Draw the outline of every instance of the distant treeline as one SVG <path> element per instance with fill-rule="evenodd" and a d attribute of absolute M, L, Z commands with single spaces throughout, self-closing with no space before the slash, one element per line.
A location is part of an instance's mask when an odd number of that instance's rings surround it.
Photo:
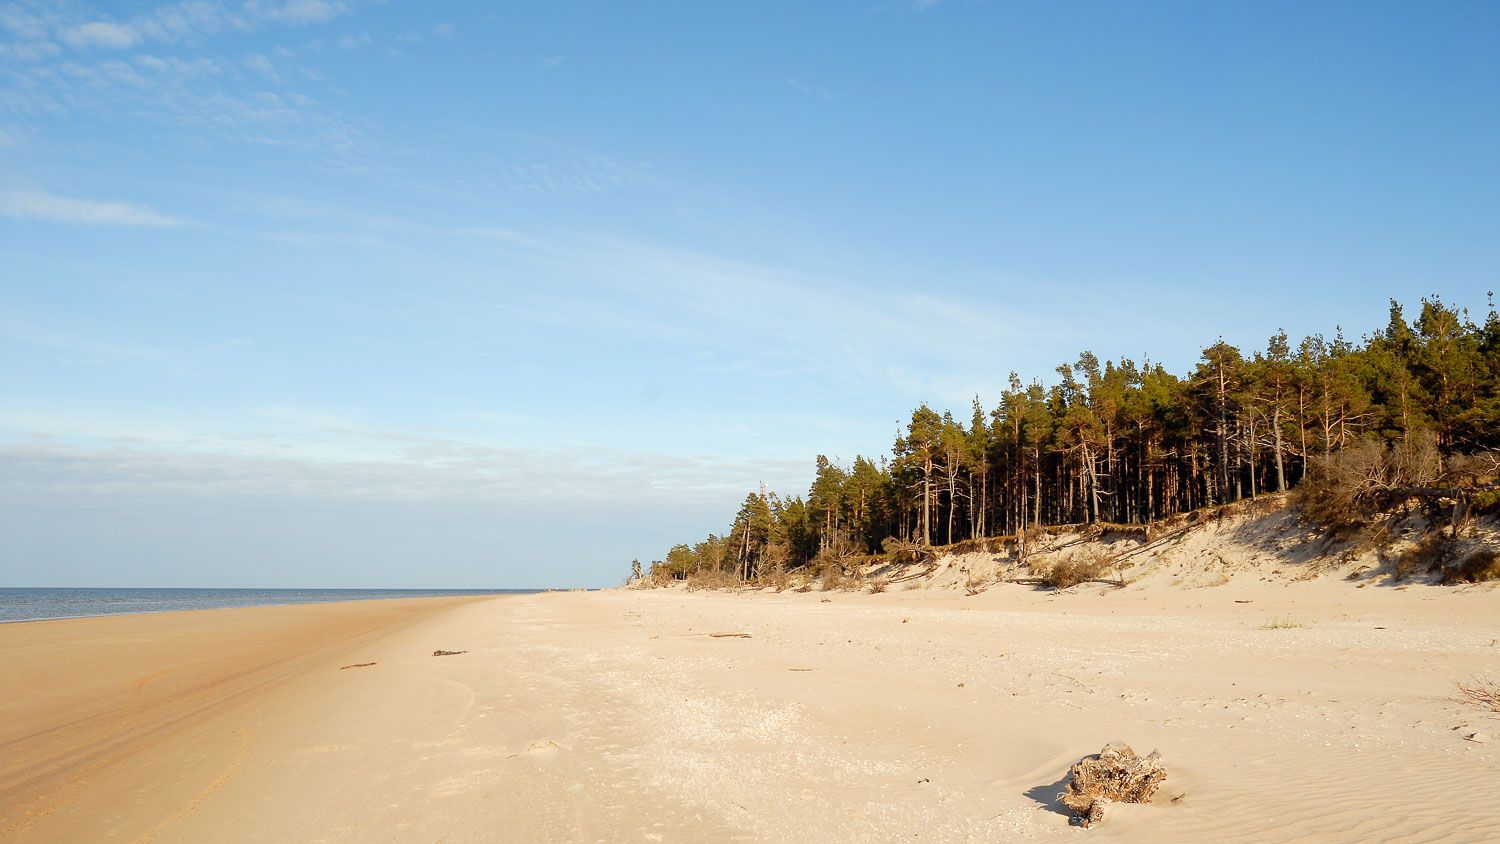
<path fill-rule="evenodd" d="M 897 437 L 891 454 L 842 466 L 818 455 L 815 478 L 805 498 L 748 494 L 727 534 L 676 546 L 649 568 L 656 578 L 711 574 L 749 580 L 798 569 L 821 558 L 1014 534 L 1031 525 L 1092 522 L 1141 523 L 1298 484 L 1316 461 L 1354 444 L 1392 446 L 1418 434 L 1436 440 L 1441 454 L 1466 453 L 1500 446 L 1500 323 L 1492 301 L 1483 325 L 1435 296 L 1424 300 L 1414 322 L 1393 299 L 1388 326 L 1356 343 L 1314 334 L 1294 346 L 1282 331 L 1251 357 L 1222 341 L 1204 349 L 1195 371 L 1182 378 L 1151 362 L 1105 361 L 1086 351 L 1071 365 L 1058 366 L 1056 384 L 1023 383 L 1014 371 L 997 407 L 985 408 L 976 396 L 968 424 L 922 404 Z"/>

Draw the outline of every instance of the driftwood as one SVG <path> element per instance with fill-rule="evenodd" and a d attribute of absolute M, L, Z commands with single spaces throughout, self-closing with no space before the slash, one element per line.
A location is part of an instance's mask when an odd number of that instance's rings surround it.
<path fill-rule="evenodd" d="M 367 663 L 364 663 L 341 666 L 339 670 L 345 670 L 353 668 L 360 668 L 373 666 L 377 664 L 376 662 L 371 662 Z"/>
<path fill-rule="evenodd" d="M 932 574 L 938 568 L 938 564 L 934 562 L 929 562 L 923 570 L 917 573 L 905 575 L 891 579 L 889 583 L 893 584 L 916 579 Z"/>
<path fill-rule="evenodd" d="M 467 651 L 451 651 L 438 649 L 433 652 L 433 656 L 436 657 L 456 655 L 467 653 Z"/>
<path fill-rule="evenodd" d="M 1019 577 L 1017 578 L 1004 578 L 1000 582 L 1015 584 L 1040 586 L 1045 585 L 1050 585 L 1048 579 L 1041 577 Z M 1086 584 L 1100 584 L 1119 588 L 1123 588 L 1128 584 L 1122 579 L 1088 578 L 1078 582 L 1075 586 Z"/>
<path fill-rule="evenodd" d="M 1067 789 L 1059 796 L 1064 805 L 1078 813 L 1078 824 L 1087 827 L 1102 820 L 1105 808 L 1112 802 L 1138 803 L 1147 802 L 1168 774 L 1158 751 L 1143 757 L 1136 756 L 1131 748 L 1123 744 L 1112 743 L 1105 746 L 1099 754 L 1084 757 L 1070 769 Z"/>

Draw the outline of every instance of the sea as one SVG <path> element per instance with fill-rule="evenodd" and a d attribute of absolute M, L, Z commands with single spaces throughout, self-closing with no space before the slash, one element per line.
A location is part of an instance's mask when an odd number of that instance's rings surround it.
<path fill-rule="evenodd" d="M 0 588 L 0 623 L 127 614 L 369 600 L 395 598 L 514 594 L 534 594 L 545 590 L 527 589 L 432 590 L 414 589 L 262 589 L 240 588 Z"/>

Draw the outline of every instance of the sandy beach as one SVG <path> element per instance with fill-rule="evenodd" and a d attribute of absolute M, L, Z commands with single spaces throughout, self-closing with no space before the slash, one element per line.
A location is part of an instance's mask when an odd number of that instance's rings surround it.
<path fill-rule="evenodd" d="M 1087 837 L 1107 841 L 1489 841 L 1500 837 L 1490 786 L 1500 768 L 1500 717 L 1455 700 L 1455 681 L 1500 672 L 1500 590 L 1355 587 L 1337 580 L 1241 582 L 1206 589 L 1089 590 L 1063 595 L 1014 586 L 964 598 L 961 592 L 732 594 L 659 590 L 369 602 L 0 625 L 0 661 L 7 693 L 0 707 L 0 838 L 31 841 L 982 841 Z M 1114 740 L 1163 754 L 1171 773 L 1152 805 L 1112 807 L 1105 823 L 1085 831 L 1071 826 L 1056 799 L 1070 763 Z"/>

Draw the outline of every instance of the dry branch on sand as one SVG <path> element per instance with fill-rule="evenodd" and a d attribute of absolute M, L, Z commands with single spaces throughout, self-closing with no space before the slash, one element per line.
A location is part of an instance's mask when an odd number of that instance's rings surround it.
<path fill-rule="evenodd" d="M 1080 826 L 1088 827 L 1102 819 L 1105 808 L 1113 802 L 1138 803 L 1147 802 L 1168 774 L 1158 752 L 1154 751 L 1146 757 L 1137 757 L 1131 748 L 1123 744 L 1112 743 L 1105 746 L 1099 754 L 1084 757 L 1070 768 L 1068 788 L 1059 796 L 1064 804 L 1077 813 Z"/>
<path fill-rule="evenodd" d="M 1500 712 L 1500 682 L 1495 681 L 1476 675 L 1471 683 L 1458 682 L 1457 686 L 1461 700 L 1493 711 Z"/>

